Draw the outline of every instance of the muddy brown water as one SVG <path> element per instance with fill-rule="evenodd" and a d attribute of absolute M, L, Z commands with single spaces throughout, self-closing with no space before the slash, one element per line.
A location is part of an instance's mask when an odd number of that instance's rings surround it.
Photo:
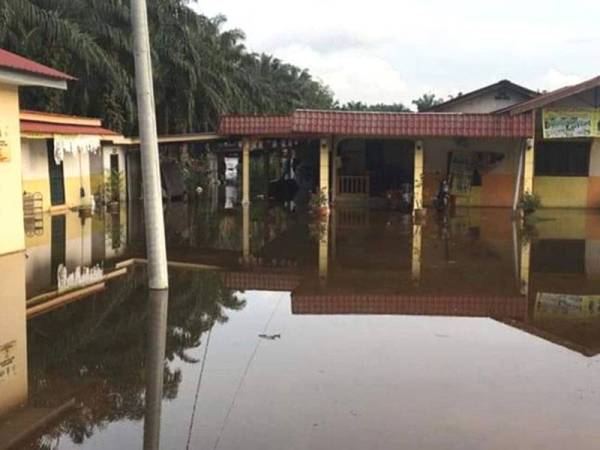
<path fill-rule="evenodd" d="M 74 397 L 77 405 L 20 444 L 21 448 L 82 449 L 160 448 L 165 449 L 597 449 L 600 438 L 597 416 L 600 406 L 600 214 L 580 211 L 543 211 L 526 227 L 514 226 L 508 210 L 461 210 L 446 219 L 433 214 L 418 222 L 400 213 L 339 208 L 320 222 L 301 213 L 259 204 L 251 206 L 246 236 L 242 210 L 208 212 L 193 206 L 171 205 L 166 214 L 170 261 L 181 263 L 171 267 L 168 299 L 147 298 L 144 263 L 131 265 L 126 275 L 107 282 L 106 290 L 27 320 L 26 329 L 26 408 L 54 408 Z M 65 260 L 69 260 L 74 243 L 89 240 L 89 264 L 103 260 L 106 272 L 122 259 L 143 258 L 143 226 L 139 216 L 127 210 L 117 224 L 105 221 L 79 236 L 65 232 Z M 63 242 L 30 237 L 26 265 L 28 299 L 55 288 L 39 275 L 51 272 L 60 252 L 52 248 L 44 266 L 42 247 Z"/>

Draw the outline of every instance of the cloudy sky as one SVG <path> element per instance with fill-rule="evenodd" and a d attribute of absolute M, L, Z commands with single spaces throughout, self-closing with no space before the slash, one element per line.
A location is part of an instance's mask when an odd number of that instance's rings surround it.
<path fill-rule="evenodd" d="M 543 1 L 521 0 L 486 1 L 482 0 L 354 0 L 201 0 L 194 8 L 206 15 L 224 14 L 228 19 L 229 26 L 241 28 L 247 34 L 247 45 L 253 51 L 269 53 L 304 68 L 330 86 L 340 101 L 359 100 L 369 103 L 386 102 L 402 102 L 409 105 L 411 100 L 426 92 L 431 92 L 443 97 L 460 92 L 466 92 L 505 78 L 534 89 L 552 89 L 600 74 L 600 3 L 596 0 Z"/>

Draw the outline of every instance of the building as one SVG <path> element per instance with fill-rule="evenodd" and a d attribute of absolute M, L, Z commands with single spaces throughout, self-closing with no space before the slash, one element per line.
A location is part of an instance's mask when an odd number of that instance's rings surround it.
<path fill-rule="evenodd" d="M 2 309 L 0 316 L 0 328 L 2 332 L 0 344 L 0 415 L 16 407 L 26 399 L 28 394 L 27 377 L 27 350 L 25 316 L 25 256 L 25 239 L 23 222 L 22 169 L 20 145 L 21 140 L 19 117 L 19 89 L 28 86 L 40 86 L 49 88 L 66 89 L 70 76 L 4 50 L 0 49 L 0 191 L 1 195 L 0 210 L 0 269 L 0 305 Z"/>
<path fill-rule="evenodd" d="M 91 205 L 93 196 L 95 201 L 116 199 L 120 201 L 126 201 L 126 148 L 117 143 L 124 140 L 122 136 L 110 130 L 103 128 L 99 119 L 29 111 L 21 111 L 20 116 L 23 190 L 24 196 L 35 196 L 38 209 L 51 212 Z"/>
<path fill-rule="evenodd" d="M 265 147 L 260 143 L 271 140 L 291 140 L 318 155 L 318 181 L 313 188 L 325 193 L 332 203 L 354 201 L 379 204 L 395 192 L 408 193 L 413 209 L 418 210 L 430 206 L 442 180 L 449 179 L 451 192 L 459 206 L 497 207 L 516 208 L 521 194 L 528 193 L 539 196 L 544 207 L 560 207 L 581 208 L 600 206 L 600 93 L 600 77 L 546 94 L 539 94 L 505 80 L 451 100 L 422 113 L 392 113 L 298 110 L 289 115 L 267 116 L 223 116 L 218 133 L 225 137 L 243 139 L 245 143 L 243 154 L 247 156 L 255 149 Z"/>

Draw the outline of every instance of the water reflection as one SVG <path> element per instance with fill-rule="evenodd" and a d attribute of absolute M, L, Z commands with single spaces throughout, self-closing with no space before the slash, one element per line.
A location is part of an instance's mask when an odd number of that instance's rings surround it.
<path fill-rule="evenodd" d="M 165 350 L 167 330 L 168 291 L 150 291 L 148 298 L 147 340 L 146 361 L 146 382 L 144 428 L 144 450 L 158 450 L 160 446 L 161 407 L 163 395 Z"/>
<path fill-rule="evenodd" d="M 0 322 L 0 438 L 4 419 L 22 411 L 53 419 L 28 438 L 28 448 L 185 448 L 240 448 L 329 448 L 341 445 L 348 448 L 387 447 L 392 442 L 441 444 L 426 437 L 433 427 L 446 439 L 444 448 L 464 448 L 463 424 L 448 423 L 451 403 L 463 405 L 466 416 L 480 424 L 471 432 L 483 439 L 492 421 L 502 421 L 510 432 L 499 432 L 498 448 L 509 448 L 520 421 L 535 413 L 524 402 L 550 401 L 554 418 L 545 417 L 537 426 L 551 437 L 556 417 L 576 417 L 581 436 L 574 440 L 582 448 L 591 448 L 597 433 L 588 426 L 596 403 L 594 358 L 600 350 L 600 215 L 574 211 L 545 211 L 528 227 L 515 226 L 504 210 L 459 210 L 455 217 L 430 216 L 415 222 L 411 217 L 394 212 L 339 208 L 320 218 L 258 202 L 245 208 L 212 210 L 202 204 L 168 204 L 166 211 L 171 288 L 168 296 L 146 293 L 142 219 L 132 207 L 116 216 L 81 218 L 74 214 L 44 218 L 48 234 L 29 237 L 27 254 L 0 258 L 4 310 Z M 106 274 L 120 274 L 102 281 L 102 292 L 82 294 L 77 300 L 25 320 L 32 307 L 58 298 L 52 272 L 62 263 L 71 271 L 101 262 Z M 554 448 L 569 439 L 544 440 L 532 434 L 526 443 Z M 398 393 L 419 415 L 409 414 L 396 407 L 390 392 Z M 497 408 L 493 410 L 466 398 L 475 394 Z M 448 414 L 442 417 L 425 407 L 434 403 Z M 562 394 L 552 377 L 568 386 Z M 574 393 L 585 388 L 586 396 L 576 399 Z M 354 431 L 359 429 L 369 438 L 359 439 Z M 351 425 L 362 414 L 362 425 Z M 499 388 L 522 383 L 522 388 Z M 436 377 L 426 365 L 437 368 Z M 208 332 L 214 337 L 208 348 Z"/>

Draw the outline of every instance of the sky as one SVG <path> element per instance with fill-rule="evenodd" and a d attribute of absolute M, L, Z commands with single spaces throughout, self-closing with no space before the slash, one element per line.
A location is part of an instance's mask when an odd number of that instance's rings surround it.
<path fill-rule="evenodd" d="M 369 103 L 403 103 L 411 107 L 411 101 L 425 93 L 433 93 L 444 98 L 462 92 L 467 92 L 506 78 L 535 90 L 550 90 L 587 79 L 600 74 L 600 2 L 595 0 L 545 1 L 517 0 L 490 1 L 482 0 L 301 0 L 200 0 L 191 7 L 208 16 L 223 14 L 228 18 L 228 27 L 241 29 L 246 33 L 248 50 L 268 53 L 310 71 L 312 75 L 330 86 L 338 100 L 345 102 L 353 100 Z"/>

